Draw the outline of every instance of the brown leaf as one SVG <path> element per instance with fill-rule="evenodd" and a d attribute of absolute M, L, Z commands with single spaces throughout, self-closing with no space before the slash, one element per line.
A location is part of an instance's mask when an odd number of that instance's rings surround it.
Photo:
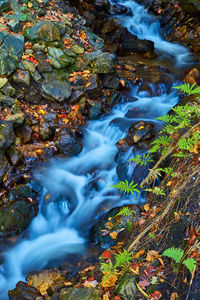
<path fill-rule="evenodd" d="M 177 293 L 175 292 L 173 292 L 170 297 L 170 300 L 175 300 L 179 299 L 179 297 Z"/>

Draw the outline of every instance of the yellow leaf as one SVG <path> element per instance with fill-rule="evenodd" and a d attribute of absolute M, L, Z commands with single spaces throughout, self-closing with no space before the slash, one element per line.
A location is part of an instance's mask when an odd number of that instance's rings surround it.
<path fill-rule="evenodd" d="M 50 194 L 48 194 L 45 196 L 45 200 L 51 199 L 50 198 Z"/>
<path fill-rule="evenodd" d="M 121 85 L 124 87 L 125 87 L 125 80 L 120 80 Z"/>
<path fill-rule="evenodd" d="M 109 300 L 109 296 L 105 294 L 103 296 L 103 300 Z"/>
<path fill-rule="evenodd" d="M 91 84 L 91 82 L 88 82 L 85 86 L 85 87 L 89 87 Z"/>
<path fill-rule="evenodd" d="M 39 109 L 39 113 L 42 115 L 46 115 L 47 111 L 43 110 L 44 109 Z"/>
<path fill-rule="evenodd" d="M 115 275 L 109 274 L 110 275 L 106 274 L 105 274 L 102 279 L 101 284 L 104 288 L 109 287 L 113 287 L 118 279 L 119 278 Z"/>
<path fill-rule="evenodd" d="M 144 129 L 144 126 L 141 126 L 138 128 L 139 130 Z"/>
<path fill-rule="evenodd" d="M 172 181 L 168 181 L 170 182 L 167 182 L 166 186 L 170 186 L 172 183 Z"/>
<path fill-rule="evenodd" d="M 110 235 L 112 239 L 116 239 L 118 234 L 115 230 L 114 232 L 112 232 L 108 235 Z"/>
<path fill-rule="evenodd" d="M 70 123 L 69 122 L 69 119 L 65 118 L 61 120 L 66 124 Z"/>
<path fill-rule="evenodd" d="M 145 204 L 147 205 L 144 205 L 144 209 L 147 213 L 149 209 L 149 204 Z"/>
<path fill-rule="evenodd" d="M 33 5 L 31 2 L 28 2 L 28 6 L 30 9 Z"/>
<path fill-rule="evenodd" d="M 41 149 L 37 149 L 36 152 L 38 155 L 42 155 L 43 154 L 43 150 Z"/>
<path fill-rule="evenodd" d="M 105 227 L 109 229 L 112 229 L 113 228 L 113 224 L 111 222 L 107 222 L 106 224 L 105 222 Z"/>

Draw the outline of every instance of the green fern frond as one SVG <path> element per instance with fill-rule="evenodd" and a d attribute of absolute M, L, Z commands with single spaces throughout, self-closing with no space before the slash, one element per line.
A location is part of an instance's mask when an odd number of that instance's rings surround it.
<path fill-rule="evenodd" d="M 109 187 L 111 187 L 116 188 L 123 192 L 127 194 L 131 194 L 129 193 L 133 194 L 135 192 L 139 193 L 141 192 L 137 189 L 135 188 L 139 185 L 138 184 L 134 184 L 134 181 L 132 181 L 131 180 L 130 185 L 127 180 L 123 181 L 120 181 L 116 184 Z"/>
<path fill-rule="evenodd" d="M 145 189 L 145 191 L 150 192 L 152 192 L 154 194 L 163 196 L 167 195 L 163 192 L 163 190 L 158 187 L 154 187 L 153 189 L 151 188 Z"/>
<path fill-rule="evenodd" d="M 160 120 L 166 123 L 170 123 L 174 122 L 174 116 L 170 115 L 166 115 L 162 116 L 155 119 Z"/>
<path fill-rule="evenodd" d="M 146 166 L 148 162 L 149 163 L 154 161 L 153 160 L 151 156 L 150 157 L 149 153 L 142 155 L 138 155 L 134 158 L 127 160 L 129 161 L 133 161 L 137 164 L 143 166 L 143 165 Z"/>
<path fill-rule="evenodd" d="M 169 248 L 164 251 L 162 255 L 163 256 L 164 256 L 168 257 L 172 259 L 177 263 L 179 263 L 181 260 L 183 256 L 184 252 L 182 249 L 178 248 L 177 248 L 171 247 L 173 248 Z"/>
<path fill-rule="evenodd" d="M 175 86 L 174 88 L 179 90 L 181 92 L 188 95 L 192 95 L 192 91 L 195 85 L 195 83 L 192 85 L 188 83 L 183 84 L 178 86 Z"/>
<path fill-rule="evenodd" d="M 183 158 L 185 158 L 189 155 L 184 153 L 185 152 L 179 151 L 178 153 L 171 155 L 174 157 Z"/>
<path fill-rule="evenodd" d="M 115 255 L 116 262 L 115 264 L 115 268 L 121 267 L 125 267 L 128 263 L 129 264 L 132 259 L 133 253 L 134 252 L 128 252 L 128 251 L 124 249 L 124 252 L 120 252 L 120 253 Z"/>
<path fill-rule="evenodd" d="M 126 216 L 124 217 L 128 216 L 132 216 L 132 214 L 136 211 L 132 210 L 131 211 L 128 207 L 124 207 L 119 211 L 120 212 L 115 215 L 118 216 Z"/>
<path fill-rule="evenodd" d="M 197 263 L 195 259 L 196 258 L 189 258 L 185 260 L 184 259 L 183 263 L 185 266 L 191 273 L 196 269 Z"/>

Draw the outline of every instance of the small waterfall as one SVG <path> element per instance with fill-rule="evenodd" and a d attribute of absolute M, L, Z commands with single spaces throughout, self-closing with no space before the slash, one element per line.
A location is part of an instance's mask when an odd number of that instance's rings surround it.
<path fill-rule="evenodd" d="M 40 170 L 35 173 L 35 179 L 44 187 L 44 194 L 41 198 L 41 203 L 39 212 L 30 225 L 27 238 L 19 242 L 4 254 L 4 262 L 0 268 L 0 288 L 1 300 L 8 299 L 7 290 L 14 288 L 18 280 L 23 280 L 29 271 L 46 267 L 59 258 L 64 260 L 68 254 L 84 252 L 86 238 L 89 228 L 98 217 L 100 213 L 110 208 L 132 203 L 142 203 L 146 200 L 141 197 L 136 200 L 134 196 L 120 196 L 115 189 L 108 187 L 117 181 L 115 157 L 117 153 L 116 142 L 125 137 L 125 131 L 132 123 L 142 119 L 146 121 L 156 122 L 154 118 L 167 113 L 178 101 L 178 97 L 174 89 L 168 94 L 161 83 L 159 90 L 159 95 L 150 96 L 147 92 L 140 91 L 136 88 L 132 88 L 130 94 L 136 101 L 118 104 L 109 115 L 96 121 L 90 121 L 85 129 L 85 134 L 82 152 L 77 156 L 68 160 L 62 159 L 54 159 Z M 140 38 L 152 40 L 158 50 L 171 55 L 179 62 L 185 63 L 184 59 L 189 53 L 184 47 L 164 41 L 159 35 L 159 22 L 152 16 L 148 15 L 144 8 L 133 1 L 117 2 L 132 8 L 133 17 L 120 17 L 119 21 Z M 130 111 L 136 108 L 139 112 L 139 117 L 132 117 Z M 48 202 L 44 199 L 47 192 L 50 196 Z M 119 124 L 123 124 L 123 130 L 121 130 Z"/>

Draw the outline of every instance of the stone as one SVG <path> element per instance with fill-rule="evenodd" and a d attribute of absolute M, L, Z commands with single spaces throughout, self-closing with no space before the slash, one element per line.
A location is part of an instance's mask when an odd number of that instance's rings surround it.
<path fill-rule="evenodd" d="M 18 164 L 22 157 L 22 155 L 20 151 L 19 152 L 14 144 L 13 146 L 12 146 L 7 150 L 7 154 L 12 164 L 12 165 L 16 166 Z"/>
<path fill-rule="evenodd" d="M 0 121 L 0 136 L 4 136 L 4 137 L 6 140 L 5 149 L 9 148 L 14 142 L 15 140 L 15 135 L 13 130 L 13 126 L 12 123 L 4 120 L 5 121 Z"/>
<path fill-rule="evenodd" d="M 43 139 L 44 140 L 49 140 L 53 138 L 55 133 L 55 126 L 52 126 L 48 123 L 50 122 L 47 122 L 42 119 L 40 122 L 40 130 L 39 132 L 41 136 Z"/>
<path fill-rule="evenodd" d="M 18 114 L 14 114 L 10 116 L 9 116 L 5 119 L 6 121 L 11 122 L 14 128 L 17 127 L 21 126 L 24 122 L 25 124 L 26 119 L 25 115 L 22 113 L 16 113 Z"/>
<path fill-rule="evenodd" d="M 74 63 L 74 59 L 73 58 L 68 56 L 60 49 L 52 47 L 49 47 L 47 48 L 49 57 L 51 61 L 51 64 L 56 68 L 61 69 L 59 68 L 64 68 L 68 66 L 73 64 Z"/>
<path fill-rule="evenodd" d="M 86 62 L 90 69 L 95 73 L 112 73 L 116 71 L 116 66 L 115 55 L 108 53 L 103 53 L 103 52 L 99 50 L 91 53 L 88 53 L 84 54 L 83 58 Z"/>
<path fill-rule="evenodd" d="M 0 13 L 1 13 L 5 11 L 9 10 L 10 6 L 10 0 L 0 0 Z"/>
<path fill-rule="evenodd" d="M 41 20 L 36 23 L 30 28 L 26 29 L 24 33 L 25 37 L 29 40 L 37 41 L 40 40 L 45 42 L 49 42 L 60 41 L 60 32 L 58 27 L 55 22 L 45 20 Z"/>
<path fill-rule="evenodd" d="M 8 81 L 8 79 L 4 77 L 5 78 L 0 78 L 0 89 L 4 87 Z"/>
<path fill-rule="evenodd" d="M 35 206 L 33 203 L 24 201 L 20 201 L 14 202 L 5 207 L 1 207 L 0 212 L 0 232 L 10 235 L 22 232 L 23 230 L 27 228 L 33 218 L 36 214 Z"/>
<path fill-rule="evenodd" d="M 81 47 L 77 45 L 75 45 L 71 47 L 70 50 L 75 53 L 75 54 L 80 55 L 84 53 L 84 48 Z"/>
<path fill-rule="evenodd" d="M 30 72 L 25 70 L 18 69 L 13 76 L 13 81 L 18 84 L 22 84 L 28 86 L 30 86 L 31 77 L 30 76 Z"/>
<path fill-rule="evenodd" d="M 198 69 L 196 68 L 194 68 L 185 76 L 184 81 L 192 85 L 193 84 L 197 85 L 197 87 L 200 83 L 200 73 Z"/>
<path fill-rule="evenodd" d="M 82 150 L 82 146 L 79 142 L 73 135 L 70 131 L 71 130 L 63 129 L 58 135 L 56 146 L 58 148 L 59 152 L 69 157 L 72 157 L 78 155 Z"/>
<path fill-rule="evenodd" d="M 42 78 L 40 74 L 36 69 L 35 71 L 31 73 L 31 75 L 34 81 L 38 83 L 40 83 L 42 80 Z"/>
<path fill-rule="evenodd" d="M 68 99 L 71 95 L 72 91 L 71 92 L 71 87 L 69 83 L 65 74 L 61 74 L 57 72 L 54 72 L 50 73 L 46 73 L 45 75 L 45 79 L 42 83 L 41 89 L 43 97 L 50 100 L 55 100 L 58 102 L 62 102 Z"/>
<path fill-rule="evenodd" d="M 8 26 L 11 31 L 16 33 L 20 32 L 22 28 L 21 23 L 17 20 L 10 20 L 12 21 L 8 22 Z"/>
<path fill-rule="evenodd" d="M 24 144 L 25 143 L 26 143 L 30 141 L 31 139 L 32 132 L 32 128 L 30 126 L 26 125 L 22 126 L 21 126 L 16 129 L 16 135 L 22 139 Z"/>
<path fill-rule="evenodd" d="M 89 119 L 92 120 L 97 120 L 101 114 L 101 102 L 97 101 L 92 101 L 89 111 Z"/>
<path fill-rule="evenodd" d="M 89 300 L 100 300 L 102 299 L 100 295 L 97 290 L 90 288 L 68 288 L 66 289 L 62 289 L 61 292 L 60 296 L 60 300 L 76 300 L 80 299 Z"/>
<path fill-rule="evenodd" d="M 1 184 L 8 170 L 9 164 L 7 159 L 3 152 L 0 152 L 0 182 Z"/>
<path fill-rule="evenodd" d="M 0 93 L 0 106 L 7 107 L 7 106 L 11 106 L 15 103 L 15 99 L 11 97 L 7 96 L 4 95 Z"/>
<path fill-rule="evenodd" d="M 102 82 L 103 87 L 105 88 L 112 89 L 117 89 L 119 87 L 120 83 L 119 76 L 118 78 L 117 74 L 113 75 L 114 74 L 101 74 L 100 78 Z"/>
<path fill-rule="evenodd" d="M 38 292 L 35 288 L 31 287 L 26 283 L 21 281 L 20 280 L 17 284 L 15 289 L 11 290 L 8 292 L 9 300 L 15 300 L 20 299 L 33 300 L 37 299 L 37 297 L 41 296 L 40 292 Z"/>
<path fill-rule="evenodd" d="M 14 89 L 8 81 L 1 89 L 1 91 L 5 96 L 12 97 L 15 93 L 15 87 Z"/>
<path fill-rule="evenodd" d="M 32 73 L 35 72 L 36 68 L 35 64 L 31 62 L 28 60 L 23 60 L 22 63 L 23 66 L 25 70 L 26 70 Z"/>
<path fill-rule="evenodd" d="M 0 75 L 9 75 L 13 73 L 16 69 L 19 62 L 22 56 L 24 49 L 24 37 L 19 35 L 17 36 L 12 35 L 7 32 L 2 31 L 0 35 Z"/>
<path fill-rule="evenodd" d="M 138 290 L 137 289 L 136 284 L 136 280 L 134 276 L 129 273 L 125 273 L 121 278 L 118 283 L 115 290 L 115 294 L 119 295 L 122 299 L 128 299 L 135 300 L 137 299 L 136 295 Z"/>

